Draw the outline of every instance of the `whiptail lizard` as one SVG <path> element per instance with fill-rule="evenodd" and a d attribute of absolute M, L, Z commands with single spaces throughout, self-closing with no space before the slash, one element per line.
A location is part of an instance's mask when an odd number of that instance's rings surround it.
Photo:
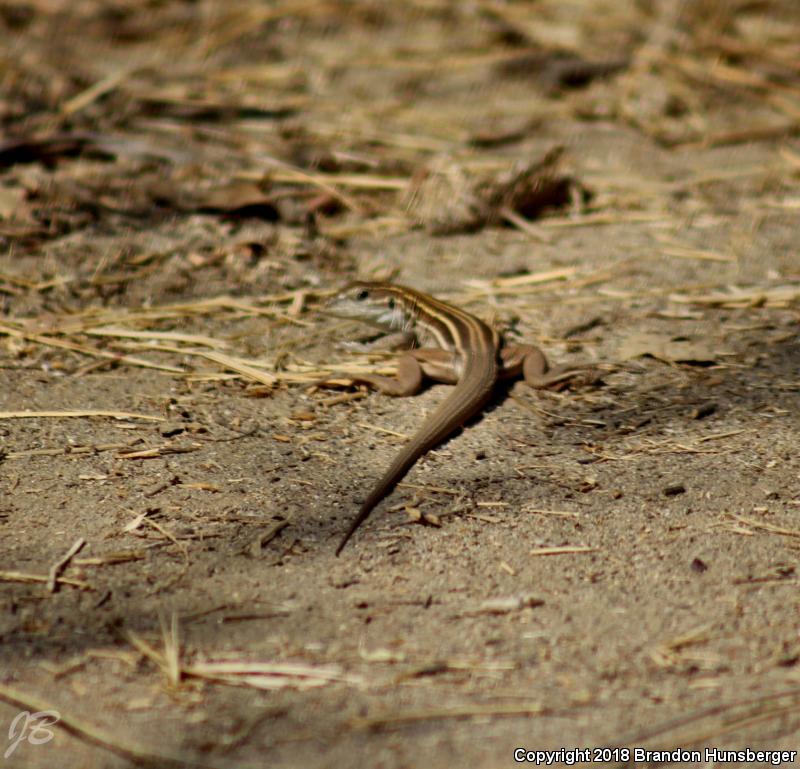
<path fill-rule="evenodd" d="M 359 375 L 356 379 L 392 396 L 410 396 L 419 392 L 424 376 L 457 386 L 428 418 L 419 430 L 397 455 L 362 505 L 358 514 L 336 550 L 338 556 L 350 538 L 381 500 L 389 494 L 419 458 L 440 443 L 485 406 L 498 379 L 523 376 L 527 383 L 539 388 L 567 378 L 575 372 L 550 372 L 546 356 L 538 347 L 527 345 L 504 345 L 499 333 L 477 317 L 452 305 L 410 288 L 384 283 L 356 282 L 347 286 L 334 296 L 325 309 L 327 314 L 367 322 L 386 330 L 411 334 L 421 343 L 433 342 L 439 347 L 410 349 L 398 359 L 397 378 L 374 375 Z"/>

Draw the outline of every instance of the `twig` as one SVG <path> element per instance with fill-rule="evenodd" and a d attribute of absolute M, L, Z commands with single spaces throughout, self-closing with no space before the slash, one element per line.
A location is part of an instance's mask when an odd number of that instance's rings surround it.
<path fill-rule="evenodd" d="M 595 552 L 596 548 L 585 546 L 556 546 L 552 547 L 533 548 L 528 555 L 537 556 L 543 556 L 567 554 L 578 554 Z"/>
<path fill-rule="evenodd" d="M 189 559 L 188 550 L 186 546 L 181 542 L 165 527 L 153 520 L 145 517 L 143 521 L 160 533 L 174 544 L 182 554 L 185 562 L 188 563 Z"/>
<path fill-rule="evenodd" d="M 278 536 L 282 530 L 291 525 L 291 519 L 286 519 L 278 522 L 265 532 L 257 537 L 250 546 L 249 550 L 252 555 L 257 556 L 266 545 Z"/>
<path fill-rule="evenodd" d="M 56 591 L 58 577 L 74 556 L 85 546 L 85 541 L 82 537 L 75 541 L 71 547 L 63 557 L 53 564 L 49 571 L 47 585 L 47 589 L 51 594 Z"/>
<path fill-rule="evenodd" d="M 59 448 L 47 448 L 26 450 L 15 452 L 8 452 L 4 457 L 5 460 L 19 459 L 33 457 L 57 456 L 62 455 L 66 456 L 92 454 L 105 451 L 115 451 L 125 449 L 130 449 L 135 445 L 140 444 L 140 438 L 132 443 L 101 444 L 94 446 L 79 446 L 77 447 L 67 446 Z"/>

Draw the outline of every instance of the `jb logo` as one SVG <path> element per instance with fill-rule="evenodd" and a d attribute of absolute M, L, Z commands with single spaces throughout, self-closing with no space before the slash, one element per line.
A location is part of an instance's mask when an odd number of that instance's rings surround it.
<path fill-rule="evenodd" d="M 28 711 L 21 711 L 11 723 L 8 733 L 8 738 L 11 743 L 4 753 L 4 759 L 10 758 L 21 742 L 26 741 L 33 745 L 42 745 L 53 739 L 54 733 L 48 727 L 57 723 L 60 719 L 60 714 L 56 711 L 49 710 L 32 713 Z"/>

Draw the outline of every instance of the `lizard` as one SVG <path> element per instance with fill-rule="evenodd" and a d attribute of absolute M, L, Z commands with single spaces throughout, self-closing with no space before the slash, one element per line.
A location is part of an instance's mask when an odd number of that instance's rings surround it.
<path fill-rule="evenodd" d="M 396 378 L 361 373 L 354 379 L 391 396 L 402 397 L 414 395 L 420 390 L 425 377 L 456 386 L 449 395 L 427 419 L 408 443 L 401 449 L 367 497 L 336 550 L 337 557 L 354 533 L 383 499 L 388 496 L 419 458 L 443 441 L 485 406 L 497 380 L 522 376 L 530 386 L 543 387 L 570 378 L 576 371 L 551 371 L 545 354 L 537 347 L 530 345 L 505 344 L 499 332 L 477 317 L 453 305 L 411 288 L 388 283 L 356 281 L 347 285 L 333 296 L 326 306 L 326 314 L 373 324 L 388 332 L 399 332 L 420 342 L 432 341 L 436 346 L 409 349 L 399 358 Z"/>

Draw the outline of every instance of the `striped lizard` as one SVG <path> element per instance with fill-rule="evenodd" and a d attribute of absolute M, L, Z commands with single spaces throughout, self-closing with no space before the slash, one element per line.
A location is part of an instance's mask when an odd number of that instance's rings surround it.
<path fill-rule="evenodd" d="M 412 396 L 420 390 L 424 378 L 457 385 L 396 456 L 363 504 L 335 552 L 338 556 L 351 537 L 382 499 L 390 493 L 420 457 L 439 444 L 485 406 L 497 381 L 522 375 L 527 383 L 537 388 L 570 378 L 575 371 L 551 371 L 544 353 L 537 347 L 529 345 L 505 345 L 499 333 L 480 319 L 457 307 L 410 288 L 391 284 L 358 281 L 350 284 L 332 297 L 325 310 L 326 314 L 370 323 L 388 331 L 401 332 L 421 343 L 433 342 L 437 347 L 425 347 L 407 350 L 399 359 L 396 378 L 373 375 L 358 375 L 355 379 L 391 396 Z"/>

